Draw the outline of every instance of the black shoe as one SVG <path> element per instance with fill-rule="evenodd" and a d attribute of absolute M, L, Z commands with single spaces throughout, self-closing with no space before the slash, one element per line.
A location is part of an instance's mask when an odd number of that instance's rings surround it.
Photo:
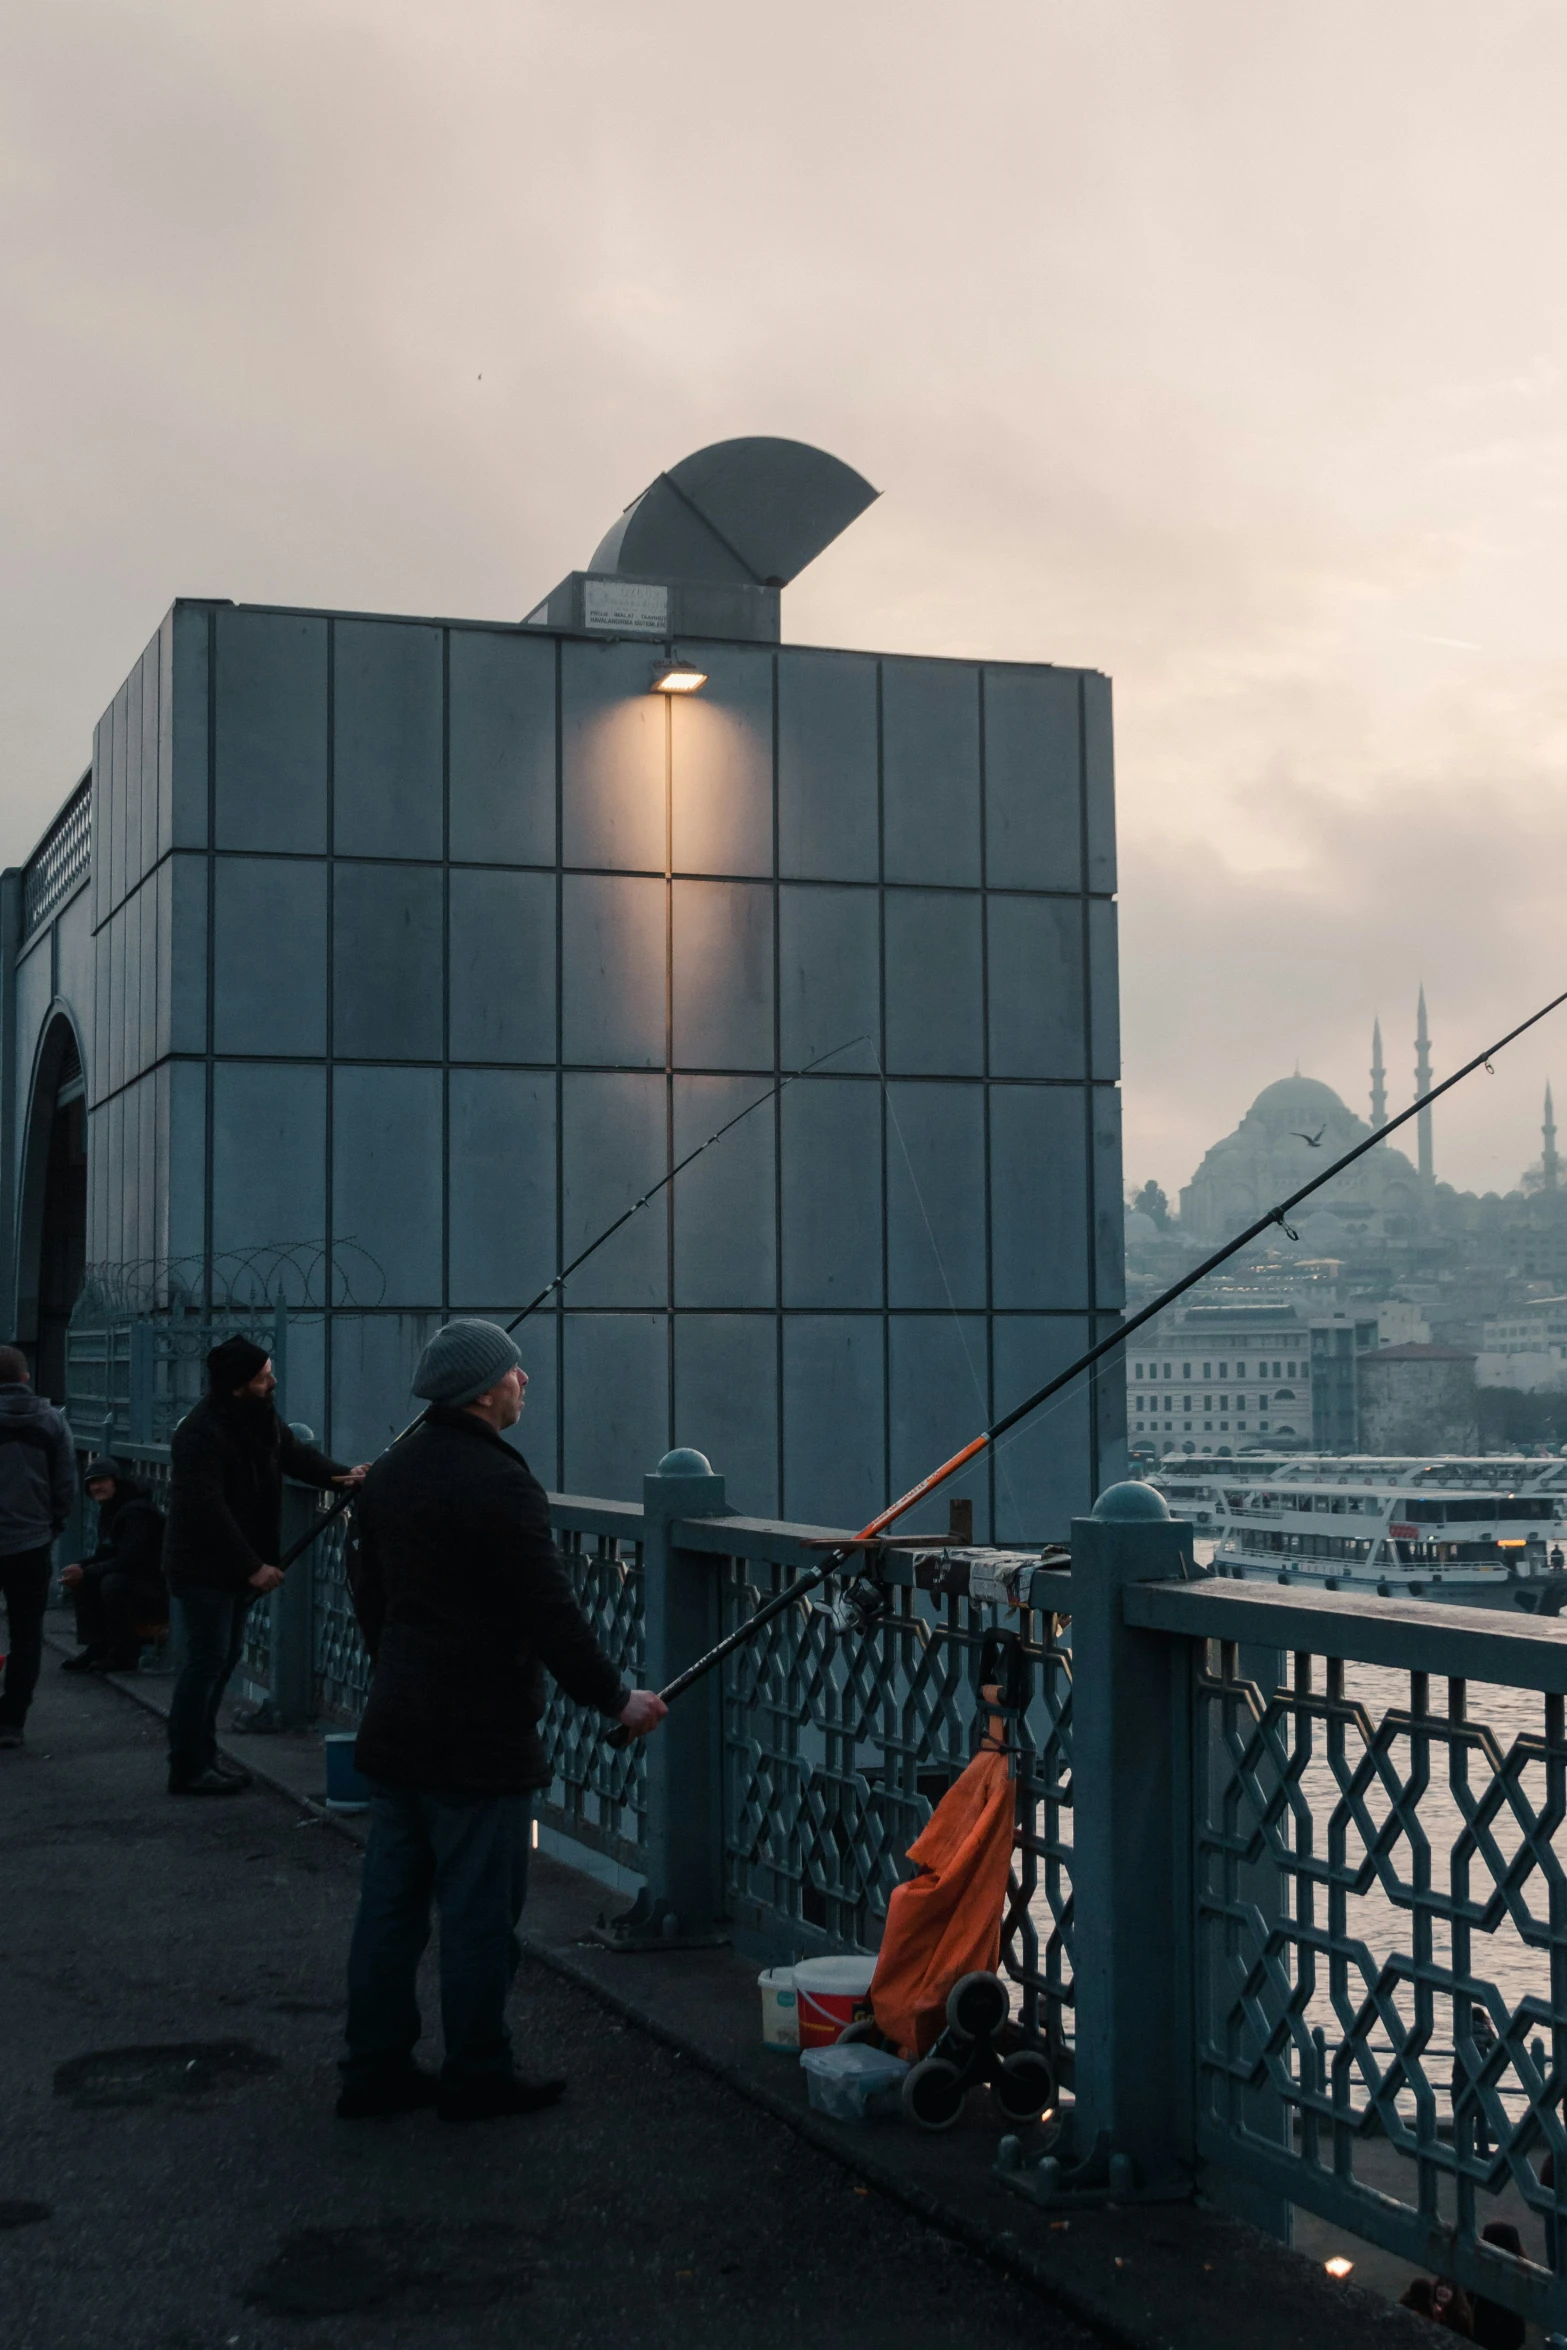
<path fill-rule="evenodd" d="M 82 1674 L 102 1669 L 102 1660 L 98 1652 L 85 1648 L 76 1654 L 61 1661 L 59 1669 L 63 1672 Z"/>
<path fill-rule="evenodd" d="M 468 2123 L 533 2113 L 554 2105 L 563 2095 L 568 2084 L 561 2078 L 533 2082 L 516 2076 L 483 2076 L 467 2080 L 456 2088 L 442 2081 L 437 2102 L 438 2119 L 448 2123 Z"/>
<path fill-rule="evenodd" d="M 224 1777 L 233 1780 L 242 1787 L 253 1785 L 253 1774 L 240 1762 L 219 1752 L 209 1768 Z"/>
<path fill-rule="evenodd" d="M 142 1652 L 138 1649 L 122 1654 L 113 1654 L 97 1660 L 86 1669 L 105 1674 L 127 1674 L 139 1672 Z"/>
<path fill-rule="evenodd" d="M 210 1766 L 192 1778 L 178 1778 L 171 1774 L 168 1784 L 169 1793 L 175 1795 L 200 1796 L 235 1796 L 243 1791 L 245 1782 L 225 1774 Z"/>
<path fill-rule="evenodd" d="M 435 2076 L 416 2066 L 410 2064 L 406 2069 L 371 2082 L 344 2085 L 335 2107 L 337 2117 L 354 2120 L 391 2117 L 404 2112 L 427 2109 L 437 2104 L 439 2089 Z"/>
<path fill-rule="evenodd" d="M 0 1725 L 0 1749 L 21 1749 L 25 1744 L 24 1732 L 19 1725 Z"/>

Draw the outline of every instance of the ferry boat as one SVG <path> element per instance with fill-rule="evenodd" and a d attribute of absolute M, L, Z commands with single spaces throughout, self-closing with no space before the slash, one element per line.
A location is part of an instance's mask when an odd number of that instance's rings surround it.
<path fill-rule="evenodd" d="M 1191 1517 L 1219 1575 L 1386 1596 L 1430 1598 L 1448 1604 L 1556 1614 L 1567 1602 L 1567 1461 L 1510 1456 L 1420 1461 L 1300 1457 L 1195 1466 L 1183 1459 L 1150 1478 L 1176 1515 Z"/>

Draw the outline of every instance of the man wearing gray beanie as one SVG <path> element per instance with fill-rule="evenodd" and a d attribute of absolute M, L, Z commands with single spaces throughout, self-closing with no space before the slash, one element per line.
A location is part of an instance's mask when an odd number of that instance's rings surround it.
<path fill-rule="evenodd" d="M 370 1469 L 359 1498 L 348 1560 L 353 1602 L 372 1661 L 372 1681 L 354 1757 L 372 1786 L 370 1832 L 349 1961 L 349 2006 L 339 2116 L 363 2120 L 434 2103 L 441 2119 L 459 2124 L 534 2111 L 559 2099 L 564 2081 L 527 2081 L 515 2073 L 504 2009 L 521 1954 L 516 1931 L 525 1895 L 533 1798 L 551 1777 L 536 1727 L 546 1704 L 545 1667 L 572 1698 L 643 1736 L 667 1711 L 654 1692 L 626 1689 L 579 1606 L 551 1532 L 545 1491 L 501 1433 L 520 1418 L 527 1381 L 515 1343 L 496 1323 L 464 1318 L 448 1323 L 422 1351 L 413 1390 L 428 1406 L 421 1423 Z M 438 2082 L 413 2061 L 422 2026 L 414 1984 L 430 1931 L 432 1899 L 440 1919 L 440 1980 L 445 2062 Z"/>

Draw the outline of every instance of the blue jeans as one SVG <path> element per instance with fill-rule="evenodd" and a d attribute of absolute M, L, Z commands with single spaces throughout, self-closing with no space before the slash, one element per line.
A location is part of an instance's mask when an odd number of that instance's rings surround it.
<path fill-rule="evenodd" d="M 217 1718 L 222 1697 L 243 1652 L 249 1607 L 256 1594 L 185 1586 L 172 1594 L 171 1617 L 182 1658 L 171 1699 L 168 1723 L 170 1781 L 189 1781 L 199 1776 L 215 1760 Z"/>
<path fill-rule="evenodd" d="M 417 1970 L 431 1931 L 432 1899 L 440 1919 L 440 1992 L 447 2082 L 480 2076 L 510 2077 L 513 2067 L 504 2010 L 521 1955 L 516 1929 L 525 1898 L 531 1838 L 532 1795 L 469 1797 L 372 1783 L 369 1833 L 348 1967 L 347 2054 L 341 2065 L 345 2080 L 358 2087 L 400 2071 L 410 2063 L 422 2029 L 416 1993 Z"/>

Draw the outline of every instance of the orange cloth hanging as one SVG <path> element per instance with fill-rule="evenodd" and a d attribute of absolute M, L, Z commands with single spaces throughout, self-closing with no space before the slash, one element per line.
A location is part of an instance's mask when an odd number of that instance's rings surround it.
<path fill-rule="evenodd" d="M 921 1872 L 893 1891 L 870 1995 L 877 2027 L 906 2057 L 924 2056 L 944 2028 L 946 1999 L 955 1982 L 972 1970 L 997 1971 L 1014 1835 L 1014 1792 L 1004 1751 L 981 1750 L 942 1799 L 907 1855 Z"/>

